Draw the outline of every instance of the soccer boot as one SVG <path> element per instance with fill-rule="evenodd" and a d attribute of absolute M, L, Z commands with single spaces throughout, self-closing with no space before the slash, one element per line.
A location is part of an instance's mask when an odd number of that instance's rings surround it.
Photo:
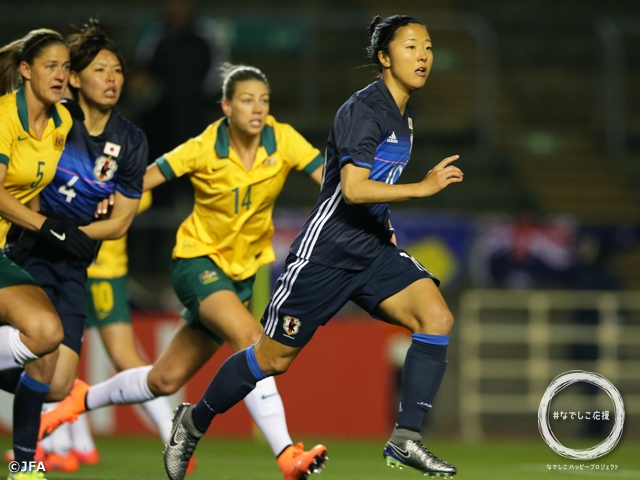
<path fill-rule="evenodd" d="M 43 472 L 35 471 L 30 471 L 28 472 L 22 472 L 10 473 L 7 480 L 46 480 Z"/>
<path fill-rule="evenodd" d="M 437 457 L 426 448 L 420 441 L 407 440 L 399 443 L 389 441 L 386 445 L 383 452 L 383 456 L 386 460 L 387 465 L 391 467 L 397 467 L 401 469 L 406 466 L 417 470 L 432 477 L 452 478 L 457 472 L 456 468 L 449 463 Z"/>
<path fill-rule="evenodd" d="M 68 454 L 63 455 L 52 452 L 47 454 L 44 461 L 44 465 L 47 471 L 56 471 L 70 473 L 78 471 L 80 467 L 80 463 L 72 450 L 67 453 Z"/>
<path fill-rule="evenodd" d="M 195 454 L 194 454 L 189 461 L 188 466 L 186 471 L 186 475 L 190 475 L 195 470 L 196 464 L 196 459 Z"/>
<path fill-rule="evenodd" d="M 173 419 L 173 423 L 169 442 L 165 445 L 164 454 L 164 466 L 166 473 L 170 480 L 183 480 L 186 474 L 187 469 L 198 442 L 204 434 L 198 431 L 193 423 L 191 416 L 191 412 L 195 406 L 187 403 L 183 403 L 178 408 Z"/>
<path fill-rule="evenodd" d="M 74 449 L 73 451 L 78 460 L 80 464 L 91 465 L 97 465 L 100 461 L 100 456 L 96 447 L 94 449 L 84 452 L 79 451 Z"/>
<path fill-rule="evenodd" d="M 313 473 L 318 473 L 325 467 L 325 463 L 328 459 L 326 446 L 320 444 L 305 452 L 303 443 L 300 442 L 296 445 L 287 447 L 278 457 L 277 462 L 279 467 L 283 474 L 284 480 L 303 480 Z"/>
<path fill-rule="evenodd" d="M 46 456 L 46 452 L 38 442 L 36 447 L 36 451 L 34 457 L 34 461 L 39 462 L 43 462 Z M 15 461 L 14 451 L 12 449 L 4 451 L 4 460 L 8 463 Z"/>
<path fill-rule="evenodd" d="M 76 379 L 72 389 L 68 396 L 58 403 L 56 407 L 46 412 L 41 415 L 41 422 L 39 434 L 39 440 L 49 435 L 59 426 L 63 423 L 72 423 L 77 420 L 78 416 L 86 411 L 85 399 L 90 386 L 81 380 Z"/>

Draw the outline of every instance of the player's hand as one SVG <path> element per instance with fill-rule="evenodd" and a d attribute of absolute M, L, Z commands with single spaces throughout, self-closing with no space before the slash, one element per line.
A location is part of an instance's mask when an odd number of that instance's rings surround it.
<path fill-rule="evenodd" d="M 96 210 L 93 217 L 100 219 L 105 219 L 109 217 L 111 208 L 114 204 L 115 200 L 115 196 L 111 193 L 108 198 L 103 199 L 102 201 L 98 203 Z"/>
<path fill-rule="evenodd" d="M 458 168 L 450 164 L 458 159 L 460 155 L 455 155 L 446 158 L 428 172 L 423 181 L 418 184 L 419 192 L 419 196 L 424 197 L 434 195 L 452 183 L 460 183 L 463 179 L 463 172 Z"/>
<path fill-rule="evenodd" d="M 39 237 L 47 242 L 60 248 L 76 259 L 89 262 L 94 259 L 97 242 L 89 238 L 85 233 L 81 231 L 71 222 L 65 219 L 48 217 L 43 224 L 38 234 Z"/>

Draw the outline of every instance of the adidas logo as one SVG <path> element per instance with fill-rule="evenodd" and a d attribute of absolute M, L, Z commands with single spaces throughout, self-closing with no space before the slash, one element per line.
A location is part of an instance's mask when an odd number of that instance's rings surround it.
<path fill-rule="evenodd" d="M 396 138 L 395 132 L 391 132 L 393 133 L 388 137 L 386 141 L 389 143 L 398 143 L 397 136 Z"/>

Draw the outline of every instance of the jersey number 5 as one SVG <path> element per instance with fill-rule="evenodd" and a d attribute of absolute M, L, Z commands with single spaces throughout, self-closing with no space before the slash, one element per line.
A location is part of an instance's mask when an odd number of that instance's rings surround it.
<path fill-rule="evenodd" d="M 66 202 L 69 203 L 76 197 L 76 193 L 74 187 L 73 189 L 74 184 L 79 180 L 79 176 L 73 176 L 65 185 L 61 185 L 58 190 L 62 195 L 66 196 Z"/>

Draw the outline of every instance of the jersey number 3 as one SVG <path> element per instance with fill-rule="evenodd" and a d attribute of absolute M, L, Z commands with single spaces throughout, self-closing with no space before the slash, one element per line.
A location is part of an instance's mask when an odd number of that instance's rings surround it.
<path fill-rule="evenodd" d="M 58 193 L 59 192 L 66 197 L 66 202 L 69 203 L 76 197 L 76 193 L 74 187 L 73 189 L 74 184 L 79 180 L 79 176 L 73 176 L 65 185 L 61 185 L 58 189 Z"/>

